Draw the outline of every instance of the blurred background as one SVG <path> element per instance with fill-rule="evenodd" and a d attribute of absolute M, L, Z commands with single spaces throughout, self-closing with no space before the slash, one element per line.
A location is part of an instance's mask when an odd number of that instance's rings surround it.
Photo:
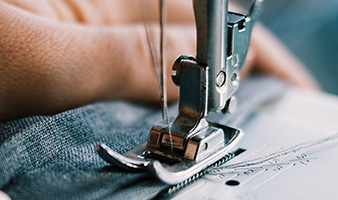
<path fill-rule="evenodd" d="M 298 58 L 300 58 L 312 73 L 321 85 L 324 90 L 331 93 L 338 94 L 338 0 L 265 0 L 264 10 L 260 18 L 260 19 Z M 235 0 L 247 10 L 250 6 L 251 0 Z"/>

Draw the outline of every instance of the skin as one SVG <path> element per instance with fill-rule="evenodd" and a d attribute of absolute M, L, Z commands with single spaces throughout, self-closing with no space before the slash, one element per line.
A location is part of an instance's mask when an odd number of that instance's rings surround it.
<path fill-rule="evenodd" d="M 121 99 L 151 103 L 158 103 L 160 98 L 157 82 L 153 67 L 141 10 L 142 5 L 136 0 L 33 0 L 9 0 L 0 0 L 0 122 L 33 115 L 52 114 L 93 102 L 111 99 Z M 319 88 L 302 64 L 267 30 L 260 24 L 254 30 L 251 44 L 245 65 L 241 73 L 242 80 L 252 71 L 271 74 L 299 87 L 308 88 Z M 194 20 L 191 1 L 168 0 L 166 36 L 167 40 L 167 75 L 172 75 L 171 66 L 179 54 L 195 55 L 195 33 Z M 157 23 L 158 15 L 158 8 L 157 1 L 148 0 L 145 8 L 147 17 L 150 22 Z M 168 101 L 178 100 L 178 89 L 168 76 Z M 152 36 L 159 37 L 159 28 L 154 25 L 149 30 Z M 158 42 L 158 37 L 153 39 Z"/>

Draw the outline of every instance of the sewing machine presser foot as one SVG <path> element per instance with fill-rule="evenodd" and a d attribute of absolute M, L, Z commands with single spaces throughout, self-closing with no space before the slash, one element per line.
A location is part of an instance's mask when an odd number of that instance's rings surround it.
<path fill-rule="evenodd" d="M 97 151 L 104 160 L 117 167 L 130 171 L 147 172 L 164 182 L 171 185 L 183 182 L 196 175 L 200 172 L 223 158 L 229 159 L 229 156 L 233 156 L 228 151 L 237 143 L 243 134 L 240 130 L 217 124 L 209 124 L 207 126 L 196 132 L 186 143 L 185 151 L 175 151 L 173 156 L 170 147 L 166 146 L 161 146 L 165 148 L 154 147 L 150 144 L 158 143 L 161 138 L 163 142 L 166 138 L 165 134 L 166 127 L 154 126 L 152 130 L 153 134 L 158 134 L 158 140 L 154 141 L 154 135 L 151 134 L 148 141 L 148 145 L 145 143 L 123 155 L 120 154 L 114 151 L 104 144 L 97 145 Z M 161 129 L 160 133 L 154 133 L 157 129 Z"/>

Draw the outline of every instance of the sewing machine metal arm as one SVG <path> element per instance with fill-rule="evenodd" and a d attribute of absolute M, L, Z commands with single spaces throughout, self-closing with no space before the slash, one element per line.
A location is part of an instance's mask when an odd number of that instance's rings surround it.
<path fill-rule="evenodd" d="M 179 159 L 183 158 L 197 161 L 209 156 L 220 148 L 224 148 L 231 142 L 235 142 L 239 134 L 232 135 L 232 131 L 227 130 L 230 128 L 220 124 L 216 125 L 206 120 L 206 116 L 211 112 L 216 112 L 222 109 L 230 113 L 234 111 L 236 106 L 236 100 L 232 95 L 237 88 L 239 83 L 239 73 L 246 56 L 253 24 L 256 16 L 234 13 L 230 12 L 226 15 L 223 11 L 228 9 L 226 1 L 194 0 L 194 7 L 197 30 L 197 53 L 196 60 L 194 57 L 182 55 L 178 57 L 174 64 L 173 69 L 176 73 L 173 77 L 173 82 L 180 87 L 180 96 L 179 113 L 170 127 L 164 126 L 154 126 L 149 136 L 148 146 L 155 149 L 165 156 L 172 157 L 169 150 L 171 146 L 175 149 L 174 154 Z M 257 14 L 262 5 L 262 1 L 255 1 L 251 8 L 252 14 Z M 240 129 L 235 131 L 240 133 Z"/>

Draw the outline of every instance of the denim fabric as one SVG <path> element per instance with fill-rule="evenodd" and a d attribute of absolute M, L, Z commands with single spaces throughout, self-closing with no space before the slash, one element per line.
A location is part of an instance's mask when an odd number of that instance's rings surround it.
<path fill-rule="evenodd" d="M 0 189 L 9 194 L 12 199 L 137 199 L 149 198 L 167 186 L 149 177 L 144 173 L 137 173 L 127 172 L 111 166 L 99 157 L 95 150 L 96 143 L 105 143 L 119 153 L 124 153 L 142 143 L 146 142 L 150 128 L 161 119 L 161 109 L 118 101 L 112 101 L 93 104 L 61 113 L 53 116 L 35 116 L 6 123 L 0 125 Z M 236 113 L 232 115 L 214 114 L 209 118 L 226 124 L 238 125 L 258 106 L 282 94 L 288 86 L 279 81 L 268 78 L 254 78 L 243 83 L 237 94 L 239 104 Z M 177 115 L 177 104 L 169 107 L 169 116 Z"/>

